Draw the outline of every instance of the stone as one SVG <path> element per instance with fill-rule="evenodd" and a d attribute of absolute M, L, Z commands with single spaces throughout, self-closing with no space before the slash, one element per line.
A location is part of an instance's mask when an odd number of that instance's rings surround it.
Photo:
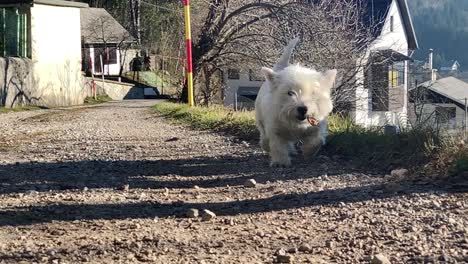
<path fill-rule="evenodd" d="M 378 254 L 374 256 L 373 257 L 371 261 L 371 264 L 391 264 L 391 263 L 388 258 L 384 255 L 380 253 L 381 254 Z"/>
<path fill-rule="evenodd" d="M 128 192 L 129 190 L 129 184 L 125 184 L 123 185 L 118 189 L 124 192 Z"/>
<path fill-rule="evenodd" d="M 257 184 L 255 180 L 253 179 L 249 179 L 244 183 L 244 187 L 249 188 L 255 188 Z"/>
<path fill-rule="evenodd" d="M 409 175 L 409 171 L 406 169 L 396 169 L 391 171 L 391 176 L 394 177 L 400 178 L 403 177 L 407 177 Z"/>
<path fill-rule="evenodd" d="M 312 251 L 312 247 L 308 244 L 303 244 L 299 246 L 298 250 L 301 252 L 310 252 Z"/>
<path fill-rule="evenodd" d="M 209 221 L 215 218 L 216 216 L 216 214 L 209 210 L 205 209 L 204 209 L 202 213 L 202 221 Z"/>
<path fill-rule="evenodd" d="M 186 212 L 186 216 L 189 218 L 197 218 L 199 215 L 199 211 L 196 209 L 190 208 L 192 209 L 190 209 Z"/>
<path fill-rule="evenodd" d="M 294 256 L 286 254 L 284 255 L 277 255 L 276 258 L 276 262 L 279 263 L 293 263 L 294 261 Z"/>
<path fill-rule="evenodd" d="M 329 241 L 326 242 L 326 247 L 332 249 L 335 247 L 335 243 L 334 242 L 329 240 Z"/>
<path fill-rule="evenodd" d="M 286 250 L 283 248 L 281 248 L 277 250 L 275 254 L 276 255 L 286 255 Z"/>

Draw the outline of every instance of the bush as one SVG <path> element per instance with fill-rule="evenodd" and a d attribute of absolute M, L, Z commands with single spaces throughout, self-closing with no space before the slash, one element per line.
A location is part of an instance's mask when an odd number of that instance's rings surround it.
<path fill-rule="evenodd" d="M 427 161 L 431 154 L 430 146 L 439 144 L 439 140 L 436 134 L 429 130 L 413 130 L 407 131 L 397 134 L 385 134 L 382 129 L 376 128 L 372 128 L 366 129 L 353 124 L 349 118 L 344 118 L 334 115 L 329 120 L 329 125 L 330 135 L 328 139 L 328 143 L 324 149 L 326 153 L 334 155 L 339 155 L 355 161 L 362 165 L 369 165 L 373 167 L 384 169 L 389 169 L 401 166 L 405 166 L 418 165 Z"/>

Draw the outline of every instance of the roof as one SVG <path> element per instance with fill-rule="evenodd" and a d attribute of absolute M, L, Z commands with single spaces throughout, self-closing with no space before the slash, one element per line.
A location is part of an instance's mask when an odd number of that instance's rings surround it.
<path fill-rule="evenodd" d="M 39 4 L 55 6 L 68 7 L 83 8 L 87 8 L 89 5 L 85 3 L 68 1 L 62 0 L 1 0 L 0 6 L 4 6 L 9 5 L 7 6 L 14 5 L 30 5 Z"/>
<path fill-rule="evenodd" d="M 357 1 L 362 4 L 363 7 L 366 11 L 362 19 L 365 26 L 370 27 L 375 25 L 376 29 L 374 33 L 376 37 L 380 35 L 382 31 L 384 25 L 383 21 L 387 18 L 391 5 L 393 1 L 397 1 L 396 2 L 400 10 L 406 35 L 408 39 L 408 43 L 409 49 L 414 50 L 418 49 L 419 46 L 408 5 L 406 0 L 356 0 Z"/>
<path fill-rule="evenodd" d="M 449 62 L 451 63 L 444 64 L 441 68 L 441 70 L 450 70 L 448 71 L 452 70 L 453 67 L 456 66 L 460 67 L 460 65 L 458 61 L 457 60 L 453 60 L 451 61 Z"/>
<path fill-rule="evenodd" d="M 134 39 L 127 30 L 104 9 L 102 8 L 84 8 L 80 10 L 81 12 L 81 30 L 82 38 L 85 44 L 98 44 L 106 42 L 107 43 L 119 43 L 123 41 L 128 42 L 134 41 Z"/>
<path fill-rule="evenodd" d="M 387 50 L 382 50 L 372 51 L 371 53 L 377 61 L 382 61 L 389 60 L 393 62 L 411 61 L 412 63 L 413 59 L 410 57 L 405 55 L 391 49 L 385 49 Z"/>
<path fill-rule="evenodd" d="M 454 77 L 448 77 L 434 81 L 430 81 L 420 84 L 419 87 L 424 87 L 438 94 L 450 99 L 455 102 L 459 104 L 464 105 L 465 104 L 464 100 L 468 97 L 468 83 Z"/>

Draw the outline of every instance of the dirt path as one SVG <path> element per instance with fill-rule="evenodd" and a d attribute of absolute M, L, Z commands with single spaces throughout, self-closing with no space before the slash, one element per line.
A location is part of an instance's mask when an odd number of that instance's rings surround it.
<path fill-rule="evenodd" d="M 468 263 L 468 192 L 454 192 L 452 186 L 440 189 L 423 182 L 409 183 L 390 176 L 364 174 L 338 158 L 321 157 L 314 161 L 296 161 L 295 169 L 269 169 L 267 158 L 254 146 L 212 133 L 196 131 L 171 124 L 152 113 L 149 108 L 156 101 L 127 101 L 109 103 L 88 108 L 35 111 L 0 115 L 0 263 L 250 263 L 270 263 L 279 260 L 293 260 L 297 263 L 367 263 L 375 254 L 382 253 L 393 263 Z M 211 210 L 218 216 L 209 221 L 184 216 L 190 208 Z M 244 188 L 245 181 L 252 178 L 258 182 L 256 188 Z"/>

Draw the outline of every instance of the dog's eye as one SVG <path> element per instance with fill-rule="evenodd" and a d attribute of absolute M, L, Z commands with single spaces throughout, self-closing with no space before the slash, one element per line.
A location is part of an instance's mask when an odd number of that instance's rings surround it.
<path fill-rule="evenodd" d="M 293 91 L 288 91 L 288 95 L 290 96 L 294 96 L 296 93 Z"/>

